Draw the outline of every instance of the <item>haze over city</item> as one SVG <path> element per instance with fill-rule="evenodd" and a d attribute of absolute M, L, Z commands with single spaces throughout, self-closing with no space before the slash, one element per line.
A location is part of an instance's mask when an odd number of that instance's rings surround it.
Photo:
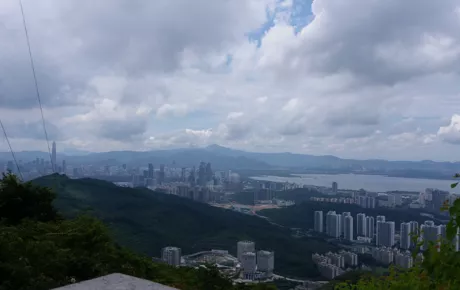
<path fill-rule="evenodd" d="M 394 160 L 453 160 L 460 139 L 459 126 L 458 72 L 460 53 L 457 1 L 377 1 L 355 0 L 343 2 L 326 0 L 306 1 L 293 0 L 181 1 L 38 1 L 24 0 L 24 7 L 48 131 L 50 139 L 60 142 L 62 150 L 106 151 L 127 149 L 145 150 L 218 144 L 232 148 L 263 152 L 292 152 L 314 154 L 330 154 L 348 158 L 384 158 Z M 16 0 L 1 1 L 0 58 L 0 113 L 15 150 L 47 150 L 44 138 L 19 7 Z M 7 151 L 7 144 L 1 140 L 0 151 Z"/>

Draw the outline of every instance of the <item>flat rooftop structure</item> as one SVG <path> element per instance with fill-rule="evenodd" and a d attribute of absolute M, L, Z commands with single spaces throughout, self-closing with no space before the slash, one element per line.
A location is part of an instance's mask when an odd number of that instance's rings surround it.
<path fill-rule="evenodd" d="M 127 275 L 116 273 L 112 274 L 89 280 L 53 289 L 54 290 L 179 290 L 179 289 L 166 286 L 161 284 Z"/>

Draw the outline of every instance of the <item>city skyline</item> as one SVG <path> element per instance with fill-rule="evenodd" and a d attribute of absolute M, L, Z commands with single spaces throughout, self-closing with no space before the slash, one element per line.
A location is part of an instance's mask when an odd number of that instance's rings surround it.
<path fill-rule="evenodd" d="M 264 152 L 286 151 L 318 155 L 336 155 L 346 158 L 422 159 L 449 160 L 455 156 L 460 140 L 459 95 L 457 65 L 460 61 L 458 28 L 457 1 L 416 1 L 376 2 L 352 0 L 345 5 L 339 1 L 249 0 L 198 2 L 162 0 L 131 5 L 132 13 L 126 14 L 126 2 L 105 0 L 90 8 L 79 1 L 24 1 L 24 11 L 29 27 L 29 35 L 49 140 L 59 141 L 61 149 L 75 149 L 93 152 L 111 150 L 145 150 L 219 144 L 233 148 Z M 0 53 L 0 71 L 1 87 L 0 112 L 14 150 L 47 150 L 21 16 L 17 1 L 7 0 L 0 3 L 2 13 L 0 39 L 5 45 Z M 0 151 L 7 151 L 7 145 L 1 141 Z M 359 17 L 364 10 L 368 17 Z"/>

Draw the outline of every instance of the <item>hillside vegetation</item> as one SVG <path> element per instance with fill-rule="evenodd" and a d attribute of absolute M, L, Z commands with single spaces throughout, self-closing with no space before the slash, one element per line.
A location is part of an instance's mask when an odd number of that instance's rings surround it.
<path fill-rule="evenodd" d="M 176 268 L 163 264 L 155 264 L 147 257 L 136 254 L 114 242 L 108 228 L 100 221 L 90 216 L 81 216 L 74 219 L 63 219 L 51 203 L 55 196 L 53 192 L 45 188 L 35 186 L 30 183 L 22 183 L 13 175 L 7 175 L 0 179 L 0 290 L 45 290 L 117 272 L 151 280 L 176 287 L 182 290 L 211 289 L 220 290 L 267 289 L 276 289 L 271 285 L 266 284 L 252 285 L 232 285 L 231 281 L 221 276 L 217 270 L 211 267 L 195 269 L 186 267 Z"/>
<path fill-rule="evenodd" d="M 275 273 L 296 277 L 318 277 L 318 272 L 311 260 L 311 254 L 317 252 L 336 251 L 336 247 L 321 240 L 313 239 L 301 239 L 293 238 L 289 229 L 276 226 L 261 218 L 242 214 L 229 210 L 214 207 L 172 195 L 163 194 L 140 188 L 135 189 L 118 187 L 111 183 L 99 180 L 89 179 L 70 179 L 64 176 L 53 175 L 37 179 L 33 183 L 52 188 L 56 188 L 58 193 L 55 203 L 56 207 L 65 215 L 71 217 L 82 212 L 90 213 L 97 217 L 110 227 L 117 242 L 137 252 L 152 256 L 159 256 L 162 247 L 171 245 L 181 247 L 184 254 L 213 249 L 225 249 L 236 255 L 236 244 L 238 240 L 247 239 L 256 241 L 256 248 L 275 251 Z"/>

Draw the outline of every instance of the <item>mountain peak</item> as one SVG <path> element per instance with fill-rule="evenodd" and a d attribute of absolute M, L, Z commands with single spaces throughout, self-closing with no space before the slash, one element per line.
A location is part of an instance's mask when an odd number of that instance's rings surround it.
<path fill-rule="evenodd" d="M 231 150 L 230 148 L 224 147 L 217 144 L 210 144 L 212 145 L 208 145 L 207 147 L 204 147 L 209 150 Z"/>

